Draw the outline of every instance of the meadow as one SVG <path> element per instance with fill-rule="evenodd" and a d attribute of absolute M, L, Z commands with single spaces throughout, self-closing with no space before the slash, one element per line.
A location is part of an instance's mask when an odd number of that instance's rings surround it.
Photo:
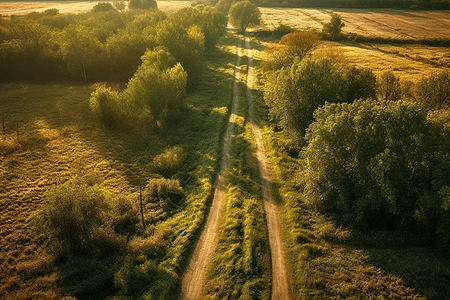
<path fill-rule="evenodd" d="M 227 34 L 219 42 L 215 51 L 204 55 L 205 69 L 197 90 L 186 94 L 180 116 L 175 120 L 171 119 L 161 132 L 147 133 L 108 129 L 96 119 L 89 105 L 90 94 L 103 84 L 121 92 L 126 88 L 124 82 L 105 82 L 83 84 L 67 80 L 43 83 L 16 81 L 0 83 L 0 208 L 0 297 L 7 299 L 25 299 L 34 298 L 57 299 L 69 294 L 85 299 L 104 298 L 113 295 L 136 297 L 169 289 L 170 297 L 178 297 L 179 280 L 210 205 L 221 149 L 221 136 L 229 114 L 236 49 L 235 35 Z M 254 92 L 259 113 L 258 124 L 262 129 L 274 176 L 273 180 L 275 197 L 281 206 L 291 284 L 295 299 L 445 299 L 449 298 L 450 262 L 444 252 L 426 242 L 411 244 L 415 237 L 399 236 L 384 232 L 354 237 L 350 229 L 338 225 L 330 218 L 317 212 L 299 196 L 297 182 L 299 164 L 289 147 L 289 143 L 268 115 L 268 109 L 264 101 L 264 80 L 258 67 Z M 55 260 L 44 236 L 32 234 L 27 218 L 43 203 L 49 189 L 75 177 L 91 185 L 100 184 L 116 197 L 123 196 L 138 204 L 140 187 L 156 176 L 154 172 L 155 158 L 176 147 L 183 149 L 185 160 L 177 175 L 186 194 L 182 204 L 167 212 L 147 205 L 146 219 L 154 221 L 146 237 L 150 242 L 149 257 L 163 248 L 163 256 L 156 258 L 162 267 L 156 271 L 144 255 L 139 255 L 131 262 L 122 256 L 113 262 L 107 258 L 80 257 L 72 260 Z M 422 77 L 447 68 L 450 61 L 450 48 L 419 44 L 422 39 L 449 38 L 449 12 L 431 12 L 378 9 L 365 10 L 345 9 L 333 10 L 309 9 L 261 8 L 264 24 L 252 32 L 272 30 L 282 23 L 297 29 L 318 31 L 330 20 L 332 12 L 340 14 L 345 23 L 344 32 L 396 40 L 417 40 L 418 44 L 360 42 L 349 40 L 338 42 L 322 41 L 315 53 L 320 56 L 332 56 L 341 64 L 370 68 L 378 77 L 388 69 L 402 80 L 419 81 Z M 223 224 L 219 233 L 218 250 L 208 274 L 210 280 L 206 287 L 206 295 L 213 300 L 228 294 L 259 295 L 260 300 L 270 298 L 270 256 L 256 160 L 254 153 L 255 142 L 246 119 L 248 103 L 244 100 L 239 107 L 229 173 Z M 59 2 L 20 3 L 20 8 L 11 7 L 11 3 L 3 2 L 0 6 L 0 15 L 21 14 L 55 8 L 62 13 L 76 13 L 89 10 L 98 2 Z M 257 64 L 267 58 L 262 52 L 268 44 L 278 41 L 276 37 L 255 34 L 252 39 L 253 53 Z M 158 1 L 158 8 L 168 13 L 190 5 L 188 1 Z M 140 273 L 137 267 L 140 263 L 162 279 L 159 286 Z M 131 285 L 133 281 L 145 280 L 149 287 L 155 285 L 152 291 Z M 245 83 L 247 66 L 244 60 L 241 67 L 241 81 Z M 240 83 L 240 93 L 244 99 L 245 85 Z M 129 282 L 116 283 L 128 275 Z M 137 247 L 138 239 L 128 247 Z M 123 277 L 113 276 L 120 270 Z M 92 277 L 83 278 L 91 271 Z"/>

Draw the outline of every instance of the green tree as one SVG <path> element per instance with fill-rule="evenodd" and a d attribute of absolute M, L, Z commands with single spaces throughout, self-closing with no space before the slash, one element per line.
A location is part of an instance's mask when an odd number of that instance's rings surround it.
<path fill-rule="evenodd" d="M 220 0 L 215 4 L 214 8 L 220 12 L 227 16 L 230 9 L 231 5 L 232 4 L 230 0 Z"/>
<path fill-rule="evenodd" d="M 440 73 L 434 73 L 427 77 L 422 78 L 417 84 L 416 88 L 416 92 L 418 100 L 423 104 L 426 109 L 431 110 L 436 110 L 448 107 L 450 104 L 450 74 L 447 70 Z"/>
<path fill-rule="evenodd" d="M 347 95 L 347 102 L 352 102 L 359 99 L 366 99 L 370 98 L 375 99 L 376 95 L 377 80 L 376 76 L 371 69 L 367 68 L 360 68 L 352 66 L 345 68 L 343 73 L 344 77 L 347 82 L 348 86 Z"/>
<path fill-rule="evenodd" d="M 168 19 L 158 24 L 156 31 L 156 40 L 159 45 L 167 47 L 169 51 L 180 63 L 189 76 L 188 77 L 187 90 L 194 90 L 201 78 L 203 67 L 203 62 L 202 55 L 204 52 L 204 35 L 200 27 L 194 24 L 188 28 L 186 28 L 181 24 L 170 19 Z"/>
<path fill-rule="evenodd" d="M 230 7 L 229 14 L 229 21 L 234 28 L 239 32 L 244 33 L 247 28 L 250 26 L 260 25 L 261 14 L 257 6 L 253 3 L 249 1 L 241 1 L 234 4 Z"/>
<path fill-rule="evenodd" d="M 287 131 L 293 141 L 301 146 L 305 131 L 313 120 L 313 114 L 316 109 L 327 102 L 334 103 L 346 101 L 347 84 L 339 69 L 328 60 L 320 58 L 308 58 L 300 61 L 296 61 L 290 68 L 285 68 L 272 75 L 267 83 L 264 98 L 270 110 L 270 115 L 277 121 L 279 126 Z"/>
<path fill-rule="evenodd" d="M 171 68 L 165 68 L 163 67 L 171 64 L 165 61 L 155 62 L 145 59 L 149 57 L 165 57 L 174 61 L 169 55 L 163 54 L 164 49 L 157 49 L 155 53 L 148 53 L 150 50 L 143 56 L 143 63 L 130 80 L 124 93 L 124 97 L 133 107 L 134 113 L 141 122 L 150 122 L 151 130 L 157 129 L 163 118 L 163 113 L 166 109 L 169 114 L 177 113 L 182 103 L 182 98 L 186 91 L 187 75 L 182 66 L 178 63 Z"/>
<path fill-rule="evenodd" d="M 61 53 L 62 51 L 64 61 L 66 61 L 69 71 L 73 74 L 79 74 L 85 84 L 87 81 L 87 70 L 90 64 L 94 60 L 96 55 L 100 55 L 102 51 L 102 45 L 96 37 L 93 31 L 82 25 L 68 25 L 63 31 L 61 41 L 62 41 L 61 48 Z"/>
<path fill-rule="evenodd" d="M 304 165 L 304 172 L 301 176 L 305 179 L 305 195 L 317 208 L 334 216 L 346 225 L 352 225 L 365 230 L 379 229 L 390 230 L 413 228 L 414 225 L 422 226 L 415 217 L 416 211 L 423 211 L 424 206 L 420 204 L 422 196 L 430 186 L 434 156 L 438 149 L 439 132 L 427 119 L 426 114 L 418 104 L 398 102 L 381 102 L 373 100 L 369 101 L 356 101 L 351 104 L 328 104 L 316 111 L 315 121 L 308 129 L 306 136 L 308 145 L 302 154 Z"/>
<path fill-rule="evenodd" d="M 401 99 L 401 87 L 400 83 L 399 78 L 395 76 L 393 72 L 389 71 L 385 71 L 381 76 L 378 81 L 377 84 L 377 89 L 379 97 L 382 100 L 389 100 L 396 101 Z"/>
<path fill-rule="evenodd" d="M 128 3 L 129 10 L 130 9 L 156 9 L 157 7 L 157 2 L 154 0 L 130 0 Z"/>
<path fill-rule="evenodd" d="M 346 24 L 342 22 L 341 17 L 337 14 L 333 14 L 329 23 L 324 24 L 322 30 L 322 35 L 327 38 L 333 40 L 338 40 L 341 36 L 341 31 L 344 26 Z"/>
<path fill-rule="evenodd" d="M 306 31 L 296 31 L 282 36 L 279 43 L 285 46 L 285 48 L 282 54 L 286 55 L 299 58 L 301 60 L 311 53 L 319 44 L 319 38 L 316 34 Z"/>
<path fill-rule="evenodd" d="M 113 3 L 114 8 L 121 12 L 125 10 L 126 6 L 125 2 L 124 1 L 114 0 Z"/>
<path fill-rule="evenodd" d="M 99 2 L 92 8 L 92 12 L 96 13 L 97 12 L 103 12 L 107 11 L 114 10 L 114 8 L 112 4 L 108 2 Z"/>

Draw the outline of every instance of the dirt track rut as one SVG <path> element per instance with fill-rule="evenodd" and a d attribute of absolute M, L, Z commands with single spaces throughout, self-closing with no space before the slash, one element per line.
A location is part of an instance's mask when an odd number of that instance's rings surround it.
<path fill-rule="evenodd" d="M 216 248 L 216 235 L 218 227 L 221 222 L 221 214 L 225 192 L 225 180 L 229 164 L 231 148 L 231 140 L 235 122 L 239 101 L 239 90 L 238 86 L 240 74 L 240 63 L 242 54 L 241 45 L 241 38 L 238 38 L 237 59 L 235 69 L 235 78 L 233 86 L 233 98 L 231 112 L 224 137 L 224 146 L 221 159 L 221 163 L 212 205 L 203 231 L 195 249 L 187 271 L 182 280 L 182 299 L 187 300 L 198 300 L 202 299 L 202 292 L 205 282 L 206 271 Z M 289 290 L 287 280 L 287 274 L 282 244 L 281 231 L 278 208 L 272 197 L 272 190 L 270 170 L 267 162 L 265 149 L 261 132 L 255 121 L 256 115 L 252 93 L 253 79 L 253 61 L 249 38 L 246 34 L 245 39 L 245 45 L 248 55 L 247 97 L 249 104 L 249 119 L 253 133 L 257 142 L 257 150 L 258 164 L 260 172 L 269 234 L 270 246 L 272 261 L 272 274 L 273 278 L 272 289 L 272 300 L 289 300 Z"/>

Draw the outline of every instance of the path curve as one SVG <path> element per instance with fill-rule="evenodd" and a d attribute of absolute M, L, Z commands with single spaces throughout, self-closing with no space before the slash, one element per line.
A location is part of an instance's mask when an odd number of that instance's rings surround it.
<path fill-rule="evenodd" d="M 239 36 L 237 48 L 237 59 L 235 69 L 235 77 L 233 85 L 233 96 L 231 112 L 223 139 L 224 144 L 218 178 L 216 184 L 213 201 L 206 223 L 205 227 L 195 248 L 193 256 L 190 261 L 188 269 L 182 279 L 182 299 L 187 300 L 198 300 L 202 299 L 202 293 L 205 281 L 206 271 L 216 248 L 216 235 L 221 219 L 221 214 L 225 192 L 225 180 L 230 158 L 231 144 L 232 133 L 233 133 L 239 101 L 239 92 L 238 85 L 240 74 L 240 63 L 242 54 L 241 45 L 241 39 Z"/>
<path fill-rule="evenodd" d="M 250 39 L 246 33 L 245 40 L 245 47 L 247 51 L 248 61 L 247 95 L 249 106 L 248 112 L 250 125 L 257 143 L 257 153 L 258 163 L 261 179 L 264 203 L 266 213 L 272 264 L 272 300 L 289 300 L 289 290 L 287 278 L 287 272 L 283 248 L 283 244 L 281 236 L 281 225 L 279 219 L 279 209 L 273 198 L 271 179 L 271 172 L 267 162 L 266 153 L 260 128 L 256 124 L 256 112 L 252 93 L 253 83 L 253 64 L 252 51 L 250 45 Z"/>

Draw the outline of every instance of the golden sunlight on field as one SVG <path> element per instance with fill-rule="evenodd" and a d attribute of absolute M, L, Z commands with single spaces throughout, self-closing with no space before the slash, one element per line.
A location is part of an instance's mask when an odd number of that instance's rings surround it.
<path fill-rule="evenodd" d="M 264 24 L 270 28 L 274 28 L 280 24 L 288 25 L 303 30 L 320 30 L 323 24 L 327 22 L 331 19 L 331 14 L 336 13 L 340 15 L 345 24 L 343 32 L 351 32 L 366 36 L 374 36 L 405 39 L 417 39 L 450 38 L 450 12 L 446 11 L 412 11 L 389 9 L 337 9 L 333 10 L 323 9 L 304 9 L 282 8 L 260 8 Z"/>
<path fill-rule="evenodd" d="M 431 73 L 440 71 L 446 65 L 450 62 L 450 49 L 446 48 L 424 46 L 418 45 L 399 45 L 401 46 L 377 44 L 372 45 L 368 44 L 341 44 L 340 46 L 344 52 L 347 64 L 356 65 L 372 69 L 377 76 L 386 71 L 391 71 L 402 80 L 409 80 L 416 82 L 424 76 L 428 76 Z"/>
<path fill-rule="evenodd" d="M 0 2 L 0 15 L 4 16 L 15 15 L 24 15 L 33 12 L 43 12 L 48 9 L 54 8 L 58 9 L 60 13 L 82 13 L 90 10 L 100 1 L 68 1 L 60 2 L 54 1 L 44 2 Z M 161 11 L 169 12 L 178 10 L 179 9 L 190 5 L 191 1 L 157 1 L 158 7 Z M 102 1 L 105 2 L 113 2 L 111 1 Z"/>

